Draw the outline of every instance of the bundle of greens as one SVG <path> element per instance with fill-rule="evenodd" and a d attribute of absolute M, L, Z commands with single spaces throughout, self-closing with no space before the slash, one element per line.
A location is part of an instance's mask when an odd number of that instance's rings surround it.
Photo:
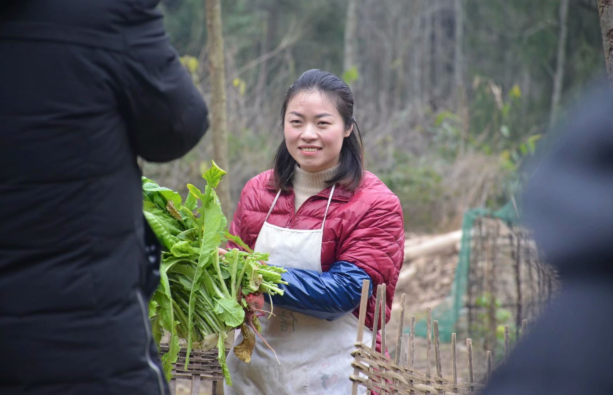
<path fill-rule="evenodd" d="M 213 162 L 212 166 L 203 176 L 207 183 L 204 193 L 193 185 L 187 184 L 189 193 L 184 202 L 177 192 L 160 186 L 151 180 L 143 177 L 144 215 L 163 246 L 162 261 L 160 270 L 161 282 L 149 304 L 149 312 L 154 338 L 159 345 L 165 329 L 169 334 L 169 351 L 161 358 L 167 380 L 171 378 L 172 365 L 176 363 L 181 342 L 186 343 L 187 353 L 185 368 L 189 362 L 189 354 L 193 348 L 209 349 L 217 345 L 218 357 L 226 382 L 231 386 L 231 378 L 226 364 L 225 341 L 228 330 L 240 328 L 244 339 L 242 343 L 234 348 L 235 354 L 242 360 L 249 363 L 255 342 L 255 335 L 259 335 L 260 325 L 255 312 L 261 311 L 264 301 L 263 294 L 283 294 L 276 284 L 287 284 L 280 279 L 284 269 L 263 264 L 269 255 L 252 252 L 237 236 L 232 236 L 226 231 L 227 221 L 223 213 L 215 190 L 225 173 Z M 219 248 L 225 240 L 231 240 L 245 250 L 233 249 L 220 256 Z"/>

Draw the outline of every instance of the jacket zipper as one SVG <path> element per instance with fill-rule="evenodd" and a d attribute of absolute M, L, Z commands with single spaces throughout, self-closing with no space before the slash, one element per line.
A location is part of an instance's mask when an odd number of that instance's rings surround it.
<path fill-rule="evenodd" d="M 150 354 L 150 347 L 152 339 L 151 329 L 150 328 L 143 298 L 140 291 L 137 291 L 137 295 L 139 303 L 140 308 L 143 316 L 144 324 L 146 332 L 146 344 L 145 355 L 147 362 L 149 366 L 156 374 L 158 379 L 158 383 L 161 395 L 165 395 L 164 385 L 163 380 L 162 374 L 159 368 L 152 360 Z"/>

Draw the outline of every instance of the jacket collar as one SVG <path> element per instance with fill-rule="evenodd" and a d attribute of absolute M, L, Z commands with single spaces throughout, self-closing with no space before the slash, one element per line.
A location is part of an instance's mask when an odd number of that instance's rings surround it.
<path fill-rule="evenodd" d="M 350 191 L 346 189 L 341 185 L 337 185 L 332 199 L 334 201 L 348 202 L 354 194 L 354 191 Z M 314 196 L 323 198 L 328 199 L 330 195 L 331 189 L 333 187 L 329 186 Z M 276 192 L 276 190 L 269 182 L 265 187 L 272 192 Z M 291 188 L 291 194 L 293 194 L 293 188 Z M 283 196 L 288 193 L 282 193 Z"/>

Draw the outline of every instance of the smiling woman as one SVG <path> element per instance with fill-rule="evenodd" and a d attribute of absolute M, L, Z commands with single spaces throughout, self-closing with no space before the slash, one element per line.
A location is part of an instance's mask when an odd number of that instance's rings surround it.
<path fill-rule="evenodd" d="M 316 172 L 328 169 L 338 165 L 344 139 L 352 133 L 353 124 L 347 128 L 342 118 L 331 99 L 324 93 L 320 91 L 302 91 L 293 98 L 288 104 L 288 111 L 284 121 L 284 131 L 286 148 L 302 169 L 309 172 Z"/>
<path fill-rule="evenodd" d="M 328 180 L 330 185 L 340 183 L 350 190 L 355 190 L 359 185 L 363 175 L 363 153 L 360 132 L 353 114 L 353 94 L 347 85 L 335 75 L 317 70 L 308 70 L 288 90 L 282 108 L 282 125 L 284 132 L 284 139 L 280 144 L 275 155 L 273 181 L 277 189 L 289 191 L 292 175 L 297 164 L 303 170 L 310 172 L 323 171 L 339 165 L 334 177 Z"/>
<path fill-rule="evenodd" d="M 402 211 L 397 197 L 375 176 L 363 169 L 363 153 L 359 129 L 353 114 L 353 96 L 348 86 L 335 75 L 318 70 L 308 70 L 288 89 L 282 109 L 283 138 L 275 155 L 273 169 L 256 176 L 243 189 L 230 230 L 256 251 L 270 254 L 269 263 L 287 268 L 282 280 L 287 281 L 283 297 L 272 297 L 275 316 L 261 318 L 262 334 L 279 356 L 280 366 L 271 351 L 263 343 L 257 342 L 249 364 L 242 363 L 231 353 L 227 362 L 233 378 L 234 387 L 225 387 L 225 394 L 348 394 L 351 390 L 351 355 L 357 332 L 356 310 L 360 300 L 362 281 L 368 279 L 374 285 L 387 284 L 387 306 L 390 306 L 403 257 L 404 235 Z M 366 325 L 372 329 L 375 300 L 371 296 L 368 307 Z M 369 332 L 364 335 L 366 344 L 376 335 Z M 389 320 L 389 307 L 385 316 Z M 239 335 L 237 345 L 243 340 Z"/>

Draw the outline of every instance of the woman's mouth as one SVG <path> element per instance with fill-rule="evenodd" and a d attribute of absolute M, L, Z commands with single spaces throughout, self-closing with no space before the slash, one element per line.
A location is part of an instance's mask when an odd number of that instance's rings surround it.
<path fill-rule="evenodd" d="M 299 150 L 303 152 L 316 152 L 321 150 L 321 148 L 315 147 L 299 147 Z"/>

